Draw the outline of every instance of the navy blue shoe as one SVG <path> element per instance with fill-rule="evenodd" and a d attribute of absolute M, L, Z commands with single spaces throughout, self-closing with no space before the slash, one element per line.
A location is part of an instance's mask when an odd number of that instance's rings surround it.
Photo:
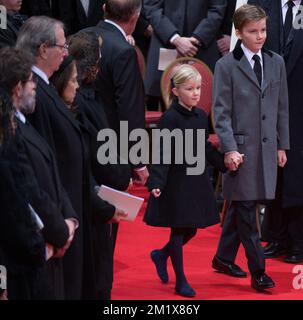
<path fill-rule="evenodd" d="M 160 250 L 153 250 L 150 255 L 152 260 L 154 263 L 155 264 L 157 273 L 160 279 L 163 283 L 168 283 L 169 280 L 168 276 L 167 267 L 167 256 L 166 258 L 163 254 L 162 255 Z"/>
<path fill-rule="evenodd" d="M 175 287 L 177 288 L 175 288 L 176 293 L 182 296 L 187 297 L 195 297 L 196 295 L 196 294 L 195 290 L 191 288 L 189 284 L 188 283 L 184 285 L 180 288 Z"/>

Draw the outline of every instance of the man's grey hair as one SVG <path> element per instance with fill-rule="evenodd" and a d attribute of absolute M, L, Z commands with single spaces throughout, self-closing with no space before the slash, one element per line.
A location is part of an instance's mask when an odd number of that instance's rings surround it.
<path fill-rule="evenodd" d="M 37 56 L 40 45 L 44 43 L 51 46 L 56 44 L 56 28 L 61 26 L 64 30 L 64 25 L 61 21 L 45 16 L 33 16 L 26 21 L 21 28 L 17 38 L 16 47 L 17 48 L 26 50 L 30 52 L 35 56 Z"/>

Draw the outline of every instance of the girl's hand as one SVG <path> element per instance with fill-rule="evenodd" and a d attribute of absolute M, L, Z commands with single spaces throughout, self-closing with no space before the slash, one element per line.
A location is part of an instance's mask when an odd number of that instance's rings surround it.
<path fill-rule="evenodd" d="M 154 197 L 157 198 L 161 195 L 161 190 L 159 189 L 152 189 L 152 191 L 151 192 Z"/>

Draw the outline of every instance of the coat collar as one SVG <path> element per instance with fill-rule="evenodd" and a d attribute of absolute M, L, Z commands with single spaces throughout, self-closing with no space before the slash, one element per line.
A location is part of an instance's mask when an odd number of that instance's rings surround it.
<path fill-rule="evenodd" d="M 46 158 L 51 161 L 51 152 L 49 148 L 48 147 L 47 142 L 42 139 L 39 134 L 29 122 L 23 123 L 19 118 L 15 117 L 17 120 L 19 130 L 23 138 L 28 141 L 31 145 L 35 146 L 44 156 Z"/>
<path fill-rule="evenodd" d="M 114 33 L 120 37 L 126 42 L 127 42 L 126 39 L 119 29 L 115 26 L 111 24 L 101 20 L 97 25 L 98 28 L 101 28 Z"/>
<path fill-rule="evenodd" d="M 56 91 L 52 86 L 52 84 L 47 85 L 38 75 L 38 87 L 40 87 L 54 102 L 54 104 L 61 114 L 63 114 L 66 119 L 76 128 L 78 132 L 81 131 L 79 127 L 78 123 L 73 117 L 71 113 L 66 106 L 62 100 L 62 104 L 57 102 L 61 102 L 61 98 L 58 95 Z"/>
<path fill-rule="evenodd" d="M 190 110 L 187 109 L 180 105 L 178 102 L 174 101 L 172 104 L 172 108 L 179 112 L 180 113 L 187 116 L 198 116 L 198 114 L 196 108 L 197 107 L 194 107 Z"/>
<path fill-rule="evenodd" d="M 268 86 L 270 81 L 269 76 L 272 72 L 272 68 L 274 68 L 272 60 L 273 54 L 273 53 L 265 48 L 262 49 L 263 65 L 263 69 L 264 78 L 262 83 L 262 87 L 260 88 L 260 85 L 257 79 L 251 66 L 247 60 L 242 49 L 240 45 L 240 43 L 238 43 L 232 54 L 235 60 L 238 61 L 238 66 L 240 69 L 252 82 L 264 92 L 265 90 Z"/>

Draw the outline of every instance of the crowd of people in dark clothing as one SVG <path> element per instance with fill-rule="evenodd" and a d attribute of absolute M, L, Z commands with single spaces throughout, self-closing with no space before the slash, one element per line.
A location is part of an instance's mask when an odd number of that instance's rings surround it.
<path fill-rule="evenodd" d="M 164 110 L 160 84 L 163 71 L 158 70 L 160 48 L 176 49 L 179 57 L 190 57 L 202 60 L 215 73 L 219 74 L 218 61 L 233 54 L 236 60 L 245 59 L 242 37 L 230 54 L 232 18 L 236 9 L 237 0 L 189 0 L 185 1 L 147 0 L 0 0 L 0 5 L 7 9 L 7 27 L 0 30 L 0 264 L 7 268 L 7 290 L 0 289 L 0 299 L 19 300 L 45 299 L 76 300 L 85 299 L 110 300 L 113 281 L 114 255 L 119 223 L 127 214 L 96 195 L 99 186 L 103 184 L 125 192 L 133 181 L 154 190 L 156 168 L 149 169 L 146 165 L 120 161 L 116 164 L 101 165 L 96 156 L 101 143 L 97 139 L 98 131 L 112 128 L 117 134 L 119 147 L 120 121 L 128 121 L 128 131 L 145 128 L 145 110 Z M 260 6 L 259 16 L 264 20 L 263 11 L 267 16 L 267 38 L 264 47 L 281 56 L 281 71 L 285 62 L 288 91 L 284 92 L 289 101 L 289 126 L 290 146 L 285 143 L 287 162 L 277 168 L 277 187 L 273 179 L 275 197 L 252 199 L 267 205 L 262 226 L 262 238 L 269 243 L 261 253 L 267 259 L 286 254 L 285 262 L 298 263 L 303 261 L 303 227 L 302 102 L 299 78 L 303 67 L 303 29 L 293 29 L 292 25 L 302 1 L 249 0 L 248 4 Z M 220 170 L 234 178 L 245 166 L 245 155 L 231 154 L 237 150 L 225 148 L 221 139 Z M 223 253 L 222 237 L 220 247 L 213 261 L 213 268 L 232 276 L 244 276 L 233 259 Z M 166 263 L 169 253 L 162 260 L 157 250 L 151 257 L 161 280 L 167 276 Z M 218 98 L 224 76 L 218 76 L 214 99 L 216 109 L 223 101 Z M 143 53 L 146 66 L 144 76 L 138 62 L 137 48 Z M 184 296 L 194 296 L 195 292 L 181 286 L 175 290 Z M 280 78 L 270 82 L 270 87 L 284 88 L 284 80 Z M 235 145 L 240 149 L 246 135 L 239 131 Z M 258 273 L 255 289 L 262 289 L 263 273 Z M 217 116 L 214 129 L 219 133 L 221 116 Z M 231 195 L 229 206 L 234 209 L 238 200 Z M 172 227 L 172 237 L 181 235 Z M 284 138 L 279 136 L 281 128 L 277 128 L 278 141 Z M 204 115 L 197 114 L 204 120 Z"/>

